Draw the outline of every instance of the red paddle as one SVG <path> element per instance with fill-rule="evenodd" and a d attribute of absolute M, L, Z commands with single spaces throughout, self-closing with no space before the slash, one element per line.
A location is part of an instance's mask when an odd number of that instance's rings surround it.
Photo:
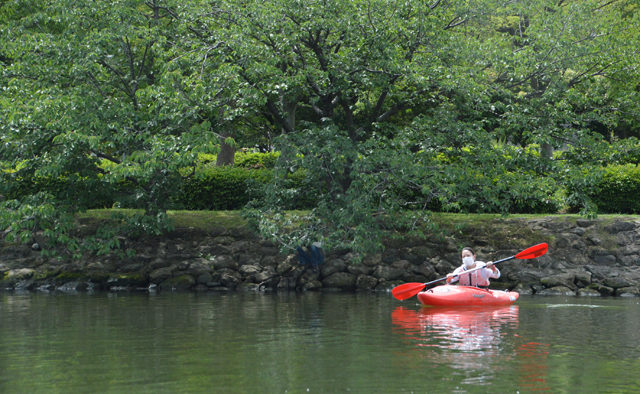
<path fill-rule="evenodd" d="M 426 286 L 448 279 L 445 277 L 426 283 L 408 283 L 397 286 L 391 291 L 394 297 L 399 300 L 405 300 L 421 292 Z M 514 259 L 529 259 L 536 258 L 545 254 L 548 249 L 548 243 L 542 243 L 528 248 L 513 256 L 494 262 L 493 265 L 496 265 L 500 263 Z M 484 268 L 483 266 L 465 272 L 465 274 Z"/>

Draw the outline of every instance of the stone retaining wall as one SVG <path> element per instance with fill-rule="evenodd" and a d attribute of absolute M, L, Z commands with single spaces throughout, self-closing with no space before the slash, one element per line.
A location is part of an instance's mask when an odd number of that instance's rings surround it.
<path fill-rule="evenodd" d="M 425 282 L 443 277 L 460 264 L 459 251 L 464 246 L 474 246 L 479 260 L 492 261 L 511 256 L 536 243 L 549 242 L 550 248 L 546 255 L 534 260 L 513 260 L 500 265 L 502 278 L 492 281 L 492 288 L 516 290 L 522 294 L 604 296 L 640 296 L 640 222 L 627 218 L 591 221 L 565 217 L 549 217 L 538 219 L 514 218 L 503 220 L 497 219 L 479 228 L 451 231 L 449 236 L 434 235 L 425 240 L 409 240 L 387 243 L 384 253 L 364 256 L 359 264 L 354 263 L 356 255 L 346 250 L 327 253 L 324 264 L 316 269 L 303 270 L 294 255 L 282 255 L 273 243 L 259 238 L 244 228 L 217 228 L 206 233 L 180 228 L 169 236 L 142 240 L 135 248 L 138 254 L 129 260 L 108 256 L 83 259 L 78 261 L 43 258 L 35 247 L 2 244 L 0 251 L 0 289 L 36 291 L 73 291 L 96 290 L 121 291 L 144 290 L 246 291 L 311 290 L 336 291 L 386 291 L 404 282 Z"/>

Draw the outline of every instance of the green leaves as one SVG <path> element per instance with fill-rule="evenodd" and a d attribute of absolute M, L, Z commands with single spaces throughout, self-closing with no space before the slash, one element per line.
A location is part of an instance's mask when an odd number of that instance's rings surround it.
<path fill-rule="evenodd" d="M 599 171 L 580 171 L 600 159 L 604 147 L 592 130 L 595 122 L 613 126 L 612 108 L 622 99 L 599 90 L 600 78 L 614 77 L 636 41 L 624 42 L 607 38 L 629 22 L 621 19 L 619 9 L 596 10 L 598 3 L 562 4 L 545 1 L 521 3 L 484 2 L 476 3 L 455 2 L 432 7 L 418 2 L 331 2 L 323 7 L 304 1 L 294 3 L 277 1 L 264 4 L 246 3 L 237 11 L 236 2 L 220 3 L 221 16 L 233 8 L 234 24 L 225 24 L 226 19 L 213 17 L 210 22 L 225 36 L 245 37 L 230 44 L 227 61 L 240 67 L 240 75 L 257 95 L 254 105 L 265 107 L 286 133 L 276 141 L 282 153 L 276 168 L 281 174 L 268 189 L 264 204 L 247 213 L 263 234 L 278 240 L 286 248 L 320 239 L 335 247 L 347 247 L 362 253 L 381 249 L 380 237 L 392 230 L 410 231 L 417 235 L 430 226 L 428 212 L 433 209 L 457 212 L 553 212 L 565 203 L 562 189 L 572 186 L 568 199 L 591 213 L 594 208 L 588 196 Z M 280 211 L 289 192 L 280 181 L 287 172 L 305 169 L 307 189 L 319 196 L 319 204 L 311 213 L 293 219 Z M 571 148 L 562 161 L 545 159 L 541 146 L 561 148 L 568 144 Z M 299 110 L 296 124 L 289 123 L 287 100 L 293 99 Z M 623 78 L 638 83 L 637 72 Z"/>
<path fill-rule="evenodd" d="M 156 233 L 171 228 L 163 213 L 175 205 L 177 194 L 196 173 L 199 154 L 231 153 L 237 147 L 260 145 L 263 150 L 279 150 L 273 180 L 264 186 L 263 199 L 246 211 L 261 232 L 289 247 L 324 239 L 328 247 L 346 247 L 365 253 L 380 249 L 380 237 L 400 230 L 420 237 L 430 228 L 429 211 L 510 213 L 534 210 L 550 211 L 567 203 L 589 213 L 595 210 L 591 197 L 602 165 L 618 161 L 635 162 L 637 142 L 623 140 L 639 132 L 638 14 L 632 2 L 554 2 L 549 0 L 453 2 L 331 0 L 218 1 L 120 0 L 114 2 L 21 0 L 5 2 L 0 20 L 0 163 L 0 193 L 9 197 L 6 226 L 18 225 L 14 238 L 28 239 L 30 228 L 42 228 L 77 254 L 82 248 L 68 233 L 70 219 L 102 194 L 116 200 L 116 206 L 141 209 L 144 214 L 115 220 L 119 226 L 94 238 L 99 254 L 123 245 L 117 234 Z M 296 218 L 282 211 L 309 194 L 318 201 L 315 209 Z M 33 207 L 56 211 L 31 218 Z M 44 194 L 36 198 L 38 184 L 50 185 Z"/>
<path fill-rule="evenodd" d="M 155 234 L 171 228 L 164 212 L 172 206 L 172 196 L 177 194 L 185 172 L 194 167 L 200 153 L 216 153 L 219 141 L 211 131 L 211 123 L 200 125 L 202 118 L 186 105 L 175 105 L 174 68 L 166 66 L 174 57 L 175 40 L 182 32 L 173 10 L 177 3 L 171 2 L 122 0 L 115 3 L 97 3 L 89 1 L 11 2 L 4 6 L 16 12 L 2 19 L 0 52 L 2 56 L 1 70 L 0 89 L 4 92 L 0 100 L 0 129 L 3 143 L 0 147 L 0 160 L 10 170 L 0 173 L 0 193 L 6 196 L 15 195 L 11 179 L 61 181 L 67 189 L 52 188 L 46 197 L 35 197 L 38 203 L 30 202 L 30 197 L 5 202 L 11 206 L 5 224 L 17 223 L 15 218 L 28 215 L 32 206 L 46 207 L 56 214 L 39 214 L 38 223 L 24 231 L 45 230 L 54 244 L 66 244 L 73 255 L 79 251 L 66 223 L 102 195 L 117 196 L 118 205 L 142 209 L 144 214 L 128 218 L 115 218 L 115 223 L 125 223 L 116 232 L 108 231 L 98 238 L 111 237 L 99 250 L 103 252 L 122 245 L 116 238 L 123 231 L 130 236 L 139 231 Z M 25 233 L 21 237 L 24 241 L 29 235 Z"/>

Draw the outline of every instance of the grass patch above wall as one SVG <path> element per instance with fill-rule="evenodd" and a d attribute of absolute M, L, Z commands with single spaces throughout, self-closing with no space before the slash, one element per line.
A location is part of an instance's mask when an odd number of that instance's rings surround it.
<path fill-rule="evenodd" d="M 442 225 L 451 225 L 464 223 L 471 226 L 486 223 L 495 220 L 505 220 L 521 218 L 528 220 L 534 219 L 551 218 L 560 218 L 567 219 L 575 223 L 580 219 L 587 219 L 586 217 L 575 214 L 512 214 L 504 217 L 499 214 L 471 214 L 449 213 L 433 213 L 432 217 L 434 221 Z M 594 219 L 607 223 L 610 223 L 616 220 L 640 220 L 640 215 L 601 214 Z"/>
<path fill-rule="evenodd" d="M 516 234 L 502 234 L 496 225 L 504 220 L 515 219 L 522 219 L 527 220 L 554 217 L 566 219 L 574 223 L 579 219 L 584 219 L 580 216 L 562 214 L 554 215 L 536 214 L 514 215 L 503 217 L 498 214 L 467 214 L 445 213 L 434 213 L 432 219 L 445 233 L 458 235 L 465 234 L 472 234 L 476 236 L 485 236 L 491 244 L 493 239 L 504 238 L 512 238 Z M 206 230 L 217 227 L 243 227 L 248 225 L 242 217 L 241 211 L 168 211 L 169 217 L 174 220 L 176 228 L 190 228 Z M 87 220 L 93 222 L 108 220 L 113 213 L 133 214 L 143 212 L 139 210 L 115 209 L 102 209 L 98 210 L 90 210 L 83 214 L 78 215 L 79 221 L 88 224 Z M 599 215 L 596 219 L 607 224 L 617 220 L 640 220 L 640 215 Z M 303 216 L 307 211 L 290 211 L 289 214 Z M 528 241 L 534 242 L 527 237 L 523 237 Z M 524 234 L 527 229 L 521 230 Z"/>
<path fill-rule="evenodd" d="M 241 211 L 168 211 L 168 215 L 175 221 L 177 227 L 183 228 L 186 227 L 191 227 L 205 229 L 213 227 L 241 227 L 247 225 L 241 214 Z"/>
<path fill-rule="evenodd" d="M 168 211 L 169 218 L 173 219 L 177 228 L 186 228 L 191 227 L 206 230 L 215 227 L 242 227 L 247 225 L 243 218 L 240 211 Z M 109 220 L 114 213 L 122 213 L 131 215 L 142 212 L 141 210 L 123 209 L 101 209 L 97 210 L 89 210 L 82 214 L 78 215 L 78 220 Z"/>
<path fill-rule="evenodd" d="M 434 213 L 432 216 L 432 220 L 441 226 L 454 227 L 461 227 L 459 226 L 472 227 L 482 225 L 495 220 L 505 220 L 517 218 L 522 218 L 528 220 L 549 217 L 575 218 L 574 220 L 581 218 L 579 215 L 574 215 L 558 214 L 554 215 L 546 214 L 514 214 L 507 216 L 503 216 L 500 214 L 471 214 L 449 213 Z"/>

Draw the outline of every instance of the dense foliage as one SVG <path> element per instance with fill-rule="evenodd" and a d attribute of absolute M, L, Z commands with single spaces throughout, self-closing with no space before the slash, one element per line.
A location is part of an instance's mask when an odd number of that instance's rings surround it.
<path fill-rule="evenodd" d="M 176 185 L 180 191 L 174 194 L 174 205 L 189 210 L 240 210 L 253 200 L 260 200 L 265 197 L 263 191 L 264 185 L 273 181 L 273 167 L 279 154 L 263 153 L 242 153 L 235 155 L 235 167 L 226 166 L 218 167 L 213 165 L 216 161 L 215 155 L 201 155 L 201 164 L 196 168 L 195 175 Z M 8 199 L 21 199 L 40 192 L 45 192 L 60 199 L 70 198 L 90 192 L 74 189 L 78 184 L 66 177 L 58 178 L 14 178 L 6 188 Z M 133 201 L 125 199 L 136 186 L 127 181 L 116 184 L 102 183 L 93 191 L 95 198 L 87 204 L 87 209 L 116 208 L 143 209 Z M 289 174 L 287 180 L 280 186 L 287 189 L 288 200 L 281 202 L 292 210 L 307 210 L 316 207 L 317 199 L 305 183 L 306 175 L 304 170 Z M 557 213 L 560 208 L 553 196 L 555 190 L 545 190 L 547 197 L 543 199 L 521 198 L 514 197 L 509 213 Z M 429 210 L 437 212 L 497 212 L 478 205 L 477 201 L 471 198 L 463 201 L 456 205 L 442 205 L 439 200 L 432 200 L 428 206 Z M 407 189 L 394 190 L 401 198 L 409 200 L 417 198 L 415 190 Z"/>
<path fill-rule="evenodd" d="M 596 192 L 591 196 L 598 209 L 598 213 L 619 214 L 640 214 L 640 168 L 633 164 L 625 165 L 614 165 L 606 167 L 604 174 L 596 185 Z"/>
<path fill-rule="evenodd" d="M 429 223 L 430 209 L 505 213 L 572 205 L 586 214 L 597 210 L 591 197 L 607 161 L 638 157 L 635 137 L 640 129 L 638 3 L 632 0 L 610 2 L 534 0 L 520 3 L 497 0 L 458 1 L 314 0 L 220 0 L 215 2 L 164 0 L 119 0 L 115 2 L 4 0 L 0 1 L 0 159 L 1 229 L 10 229 L 8 236 L 28 242 L 34 232 L 43 229 L 53 244 L 62 243 L 76 256 L 85 248 L 106 252 L 121 233 L 161 232 L 171 228 L 165 210 L 178 207 L 185 182 L 193 201 L 202 201 L 205 192 L 196 177 L 201 156 L 219 153 L 217 163 L 227 164 L 236 142 L 279 151 L 270 180 L 257 192 L 261 197 L 245 211 L 257 230 L 289 247 L 320 239 L 331 246 L 371 252 L 380 248 L 379 238 L 386 231 L 400 229 L 419 236 Z M 68 235 L 74 214 L 87 208 L 102 193 L 145 210 L 142 216 L 122 219 L 117 232 L 105 228 L 92 246 L 80 244 Z M 16 200 L 10 196 L 17 179 L 36 185 L 39 179 L 65 179 L 66 190 L 31 187 L 32 192 Z M 302 218 L 284 214 L 302 190 L 318 203 Z M 257 162 L 242 167 L 269 168 L 273 164 Z M 291 187 L 291 177 L 299 177 L 300 187 Z M 564 149 L 562 156 L 553 156 L 553 149 Z"/>
<path fill-rule="evenodd" d="M 249 93 L 257 95 L 286 132 L 276 141 L 282 153 L 278 168 L 282 174 L 296 168 L 307 168 L 309 183 L 321 198 L 317 208 L 301 219 L 284 215 L 275 202 L 281 190 L 276 186 L 267 190 L 272 198 L 249 213 L 264 235 L 273 234 L 286 227 L 283 243 L 291 245 L 315 239 L 368 252 L 379 247 L 378 237 L 387 229 L 402 229 L 421 236 L 420 223 L 429 223 L 428 212 L 434 200 L 447 211 L 512 212 L 518 202 L 556 199 L 551 205 L 565 202 L 582 207 L 584 214 L 596 210 L 589 196 L 600 173 L 600 159 L 612 146 L 594 127 L 601 124 L 607 130 L 626 120 L 625 115 L 637 120 L 637 29 L 637 15 L 624 13 L 631 4 L 606 5 L 596 2 L 430 2 L 297 2 L 277 1 L 264 4 L 244 2 L 242 8 L 231 11 L 236 2 L 220 3 L 221 11 L 210 18 L 221 39 L 251 32 L 240 41 L 234 41 L 225 55 L 237 67 Z M 293 125 L 283 116 L 294 103 L 315 115 Z M 562 160 L 552 160 L 552 147 L 571 150 Z M 573 191 L 568 196 L 553 192 L 566 189 Z M 527 148 L 532 143 L 542 148 L 534 152 Z"/>

